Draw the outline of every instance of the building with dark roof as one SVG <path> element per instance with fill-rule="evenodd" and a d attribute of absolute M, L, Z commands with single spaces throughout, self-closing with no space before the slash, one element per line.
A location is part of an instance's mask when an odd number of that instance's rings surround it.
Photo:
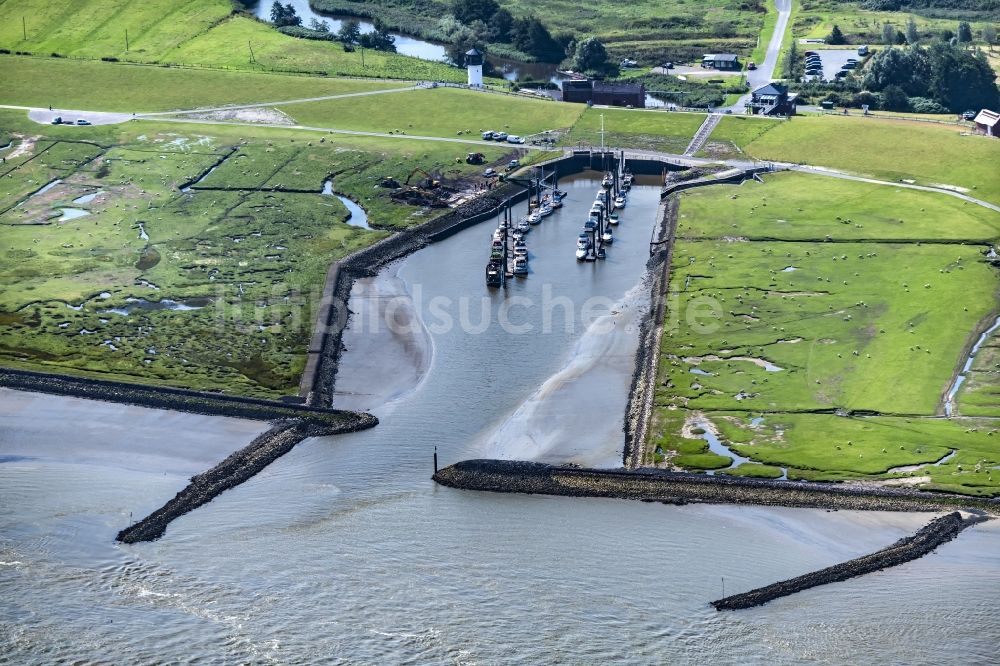
<path fill-rule="evenodd" d="M 780 83 L 773 82 L 752 91 L 750 101 L 746 103 L 746 110 L 747 114 L 762 115 L 787 116 L 795 115 L 797 94 L 788 92 L 788 88 Z"/>
<path fill-rule="evenodd" d="M 701 66 L 704 68 L 712 68 L 726 71 L 741 70 L 742 66 L 736 54 L 707 54 L 703 56 Z"/>
<path fill-rule="evenodd" d="M 582 103 L 589 103 L 600 105 L 639 108 L 645 108 L 645 102 L 646 94 L 644 85 L 627 83 L 586 80 L 567 80 L 562 82 L 562 99 L 567 102 Z"/>
<path fill-rule="evenodd" d="M 483 70 L 484 58 L 482 53 L 473 47 L 465 53 L 465 62 L 468 73 L 468 85 L 473 88 L 481 88 L 483 84 Z"/>

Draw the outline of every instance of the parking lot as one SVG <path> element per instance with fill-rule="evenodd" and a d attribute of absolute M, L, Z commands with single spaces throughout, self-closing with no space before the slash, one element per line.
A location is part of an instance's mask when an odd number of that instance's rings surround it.
<path fill-rule="evenodd" d="M 814 51 L 820 56 L 824 80 L 833 80 L 839 70 L 840 71 L 849 58 L 854 58 L 860 63 L 864 58 L 858 54 L 856 47 L 852 49 L 823 49 Z M 816 78 L 807 75 L 806 80 Z"/>

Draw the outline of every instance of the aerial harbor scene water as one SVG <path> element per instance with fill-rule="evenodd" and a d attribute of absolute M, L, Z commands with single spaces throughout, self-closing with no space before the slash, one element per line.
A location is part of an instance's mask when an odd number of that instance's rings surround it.
<path fill-rule="evenodd" d="M 179 0 L 6 0 L 0 17 L 0 664 L 549 664 L 706 664 L 995 664 L 1000 637 L 1000 282 L 1000 45 L 1000 7 L 980 0 L 725 0 L 568 4 L 506 0 Z"/>

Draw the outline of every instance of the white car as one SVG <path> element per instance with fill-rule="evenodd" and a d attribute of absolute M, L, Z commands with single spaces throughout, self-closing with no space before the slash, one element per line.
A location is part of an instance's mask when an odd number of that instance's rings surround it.
<path fill-rule="evenodd" d="M 525 143 L 524 138 L 517 135 L 509 135 L 507 138 L 507 142 L 513 144 L 521 144 Z"/>

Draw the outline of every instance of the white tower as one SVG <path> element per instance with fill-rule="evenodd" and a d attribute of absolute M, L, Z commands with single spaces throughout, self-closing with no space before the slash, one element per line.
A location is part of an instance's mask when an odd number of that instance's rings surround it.
<path fill-rule="evenodd" d="M 465 61 L 468 72 L 468 85 L 473 88 L 481 88 L 483 85 L 483 55 L 477 49 L 473 48 L 465 53 Z"/>

